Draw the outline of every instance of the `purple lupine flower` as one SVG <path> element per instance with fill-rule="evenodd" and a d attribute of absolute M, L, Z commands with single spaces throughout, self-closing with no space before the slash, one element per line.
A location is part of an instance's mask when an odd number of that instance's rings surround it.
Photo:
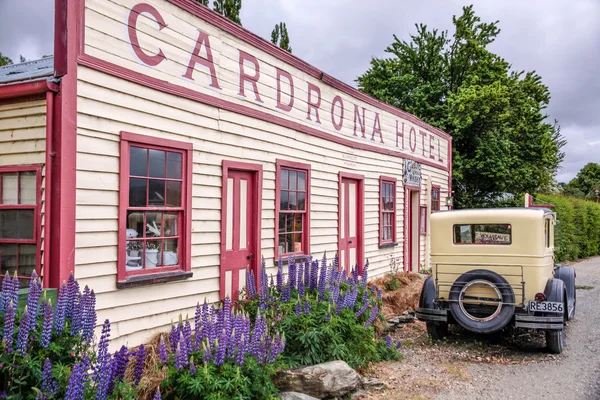
<path fill-rule="evenodd" d="M 332 287 L 330 290 L 330 303 L 335 304 L 337 304 L 340 300 L 340 286 L 338 282 L 334 282 Z"/>
<path fill-rule="evenodd" d="M 202 313 L 202 308 L 199 302 L 197 302 L 194 318 L 194 336 L 198 336 L 200 329 L 200 324 Z"/>
<path fill-rule="evenodd" d="M 28 347 L 31 322 L 32 318 L 29 310 L 27 306 L 26 306 L 20 322 L 19 328 L 17 336 L 17 350 L 23 354 L 26 353 Z"/>
<path fill-rule="evenodd" d="M 115 383 L 122 382 L 124 381 L 125 374 L 127 366 L 129 362 L 129 358 L 130 354 L 124 345 L 119 349 L 121 350 L 115 352 L 111 364 L 110 379 L 108 383 L 108 387 L 107 394 L 111 394 L 113 392 Z"/>
<path fill-rule="evenodd" d="M 208 330 L 207 335 L 208 333 L 208 338 L 212 344 L 216 339 L 218 334 L 216 329 L 216 325 L 215 321 L 216 317 L 216 313 L 215 308 L 211 306 L 209 310 L 209 317 Z"/>
<path fill-rule="evenodd" d="M 310 278 L 309 282 L 309 286 L 311 290 L 316 290 L 318 285 L 318 272 L 319 264 L 318 260 L 313 260 L 311 264 Z"/>
<path fill-rule="evenodd" d="M 192 376 L 195 375 L 197 370 L 196 367 L 194 360 L 194 357 L 192 356 L 189 363 L 189 372 Z"/>
<path fill-rule="evenodd" d="M 258 311 L 255 321 L 250 340 L 250 354 L 256 356 L 258 353 L 258 345 L 262 336 L 264 333 L 262 330 L 262 315 Z"/>
<path fill-rule="evenodd" d="M 371 314 L 368 320 L 363 325 L 365 328 L 370 326 L 375 320 L 378 315 L 379 312 L 378 305 L 375 305 L 375 306 L 372 310 Z"/>
<path fill-rule="evenodd" d="M 369 302 L 363 300 L 364 302 L 361 308 L 355 314 L 355 318 L 357 318 L 361 316 L 367 309 L 369 305 Z"/>
<path fill-rule="evenodd" d="M 263 255 L 261 259 L 260 276 L 260 283 L 259 281 L 260 289 L 260 295 L 263 299 L 263 301 L 267 301 L 269 292 L 268 287 L 268 277 L 266 271 L 266 263 Z"/>
<path fill-rule="evenodd" d="M 14 333 L 15 317 L 16 312 L 15 308 L 15 304 L 11 299 L 8 304 L 4 320 L 3 340 L 5 347 L 5 352 L 12 352 L 13 337 Z"/>
<path fill-rule="evenodd" d="M 166 345 L 163 337 L 161 334 L 159 345 L 159 356 L 161 363 L 167 363 L 169 358 L 168 357 L 168 353 Z"/>
<path fill-rule="evenodd" d="M 83 400 L 84 398 L 85 383 L 87 380 L 87 372 L 90 366 L 90 362 L 87 353 L 83 358 L 81 362 L 75 364 L 73 367 L 68 384 L 67 389 L 65 396 L 65 400 Z"/>
<path fill-rule="evenodd" d="M 363 287 L 366 287 L 368 279 L 368 273 L 369 263 L 368 258 L 362 271 L 362 276 L 361 274 L 362 281 L 362 283 L 361 281 Z"/>
<path fill-rule="evenodd" d="M 187 361 L 185 356 L 181 348 L 181 343 L 178 343 L 175 352 L 175 357 L 174 364 L 176 369 L 179 370 L 183 369 Z"/>
<path fill-rule="evenodd" d="M 192 342 L 191 325 L 187 319 L 183 327 L 183 339 L 185 343 L 186 349 L 186 358 L 193 350 L 192 346 Z"/>
<path fill-rule="evenodd" d="M 56 309 L 56 314 L 54 320 L 54 326 L 56 331 L 58 335 L 61 335 L 64 329 L 65 323 L 66 311 L 68 300 L 68 290 L 66 282 L 63 282 L 59 291 L 58 294 Z"/>
<path fill-rule="evenodd" d="M 174 353 L 178 343 L 179 339 L 180 332 L 178 328 L 171 321 L 171 330 L 169 334 L 169 342 L 170 348 L 172 353 Z"/>
<path fill-rule="evenodd" d="M 158 387 L 154 395 L 153 400 L 162 400 L 160 391 L 160 387 L 159 389 Z"/>
<path fill-rule="evenodd" d="M 94 370 L 93 379 L 99 386 L 103 380 L 103 375 L 109 374 L 111 366 L 111 357 L 108 351 L 109 340 L 110 336 L 110 323 L 107 318 L 104 322 L 100 339 L 98 346 L 97 359 L 97 364 Z"/>
<path fill-rule="evenodd" d="M 307 314 L 307 316 L 310 312 L 310 304 L 308 296 L 307 295 L 304 304 L 304 314 Z"/>
<path fill-rule="evenodd" d="M 235 361 L 236 365 L 240 366 L 244 364 L 245 355 L 246 347 L 246 336 L 242 332 L 238 346 Z"/>
<path fill-rule="evenodd" d="M 339 257 L 337 253 L 334 255 L 333 266 L 333 271 L 337 272 L 336 273 L 336 281 L 337 279 L 337 273 L 338 273 L 340 268 L 339 261 Z"/>
<path fill-rule="evenodd" d="M 43 303 L 43 317 L 42 330 L 40 342 L 40 346 L 44 349 L 48 347 L 50 342 L 53 324 L 53 309 L 50 301 Z"/>
<path fill-rule="evenodd" d="M 380 288 L 377 293 L 378 300 L 381 301 L 382 299 L 382 291 Z"/>
<path fill-rule="evenodd" d="M 346 295 L 339 298 L 337 303 L 335 312 L 338 316 L 339 315 L 341 311 L 345 306 L 345 299 L 348 295 L 348 293 L 346 291 Z"/>
<path fill-rule="evenodd" d="M 268 354 L 266 358 L 267 363 L 273 363 L 276 359 L 279 354 L 279 350 L 280 340 L 279 333 L 276 333 L 276 336 L 271 340 L 270 347 L 268 351 Z"/>
<path fill-rule="evenodd" d="M 393 342 L 392 337 L 388 335 L 385 337 L 385 341 L 387 349 L 390 350 L 392 348 Z"/>
<path fill-rule="evenodd" d="M 78 283 L 75 279 L 73 273 L 71 272 L 67 282 L 68 294 L 67 298 L 66 317 L 71 318 L 73 314 L 74 309 L 73 309 L 75 298 L 75 294 L 79 291 L 79 287 Z"/>
<path fill-rule="evenodd" d="M 300 296 L 304 297 L 305 293 L 304 271 L 304 264 L 300 263 L 297 268 L 297 288 Z"/>
<path fill-rule="evenodd" d="M 397 351 L 399 351 L 400 347 L 401 349 L 402 343 L 401 341 L 397 341 L 395 345 Z"/>
<path fill-rule="evenodd" d="M 218 308 L 216 322 L 215 328 L 218 334 L 224 329 L 225 321 L 225 316 L 223 307 L 222 306 Z"/>
<path fill-rule="evenodd" d="M 319 301 L 323 301 L 325 297 L 326 284 L 327 270 L 327 266 L 326 253 L 324 253 L 321 263 L 321 268 L 319 273 L 318 290 L 318 299 Z"/>
<path fill-rule="evenodd" d="M 249 267 L 247 270 L 246 277 L 246 285 L 247 295 L 249 299 L 254 299 L 256 296 L 256 285 L 254 273 Z"/>
<path fill-rule="evenodd" d="M 291 294 L 291 288 L 289 282 L 284 285 L 281 297 L 281 301 L 284 302 L 285 302 L 289 301 Z"/>
<path fill-rule="evenodd" d="M 304 265 L 303 272 L 304 270 L 303 284 L 304 282 L 305 289 L 309 287 L 310 283 L 310 273 L 311 261 L 312 257 L 308 258 L 306 258 Z"/>
<path fill-rule="evenodd" d="M 353 269 L 352 274 L 352 276 L 354 284 L 356 284 L 360 281 L 358 280 L 359 274 L 359 266 L 357 263 Z"/>
<path fill-rule="evenodd" d="M 223 330 L 220 335 L 218 342 L 217 340 L 216 351 L 214 361 L 215 366 L 219 366 L 223 364 L 225 360 L 226 351 L 227 343 L 227 338 L 224 330 Z"/>
<path fill-rule="evenodd" d="M 50 358 L 46 358 L 43 365 L 42 370 L 42 376 L 41 389 L 43 394 L 47 396 L 55 396 L 59 389 L 58 383 L 56 381 L 53 377 L 52 370 L 52 365 L 49 359 Z"/>
<path fill-rule="evenodd" d="M 350 290 L 350 295 L 346 300 L 346 304 L 344 305 L 352 310 L 353 310 L 355 305 L 358 294 L 358 289 L 354 285 Z"/>
<path fill-rule="evenodd" d="M 4 277 L 3 277 L 1 289 L 0 294 L 0 314 L 2 314 L 6 307 L 9 302 L 9 296 L 12 289 L 12 280 L 7 270 Z"/>
<path fill-rule="evenodd" d="M 146 350 L 145 345 L 141 344 L 138 349 L 136 353 L 136 358 L 134 366 L 134 383 L 136 386 L 140 383 L 142 376 L 143 371 L 146 357 Z"/>
<path fill-rule="evenodd" d="M 30 282 L 30 286 L 28 295 L 27 304 L 30 315 L 31 321 L 36 321 L 38 313 L 39 303 L 42 291 L 42 284 L 37 274 L 34 270 L 31 275 Z M 32 324 L 35 329 L 35 322 Z"/>
<path fill-rule="evenodd" d="M 302 310 L 303 310 L 300 297 L 298 297 L 295 308 L 295 312 L 296 316 L 300 316 L 302 314 Z"/>
<path fill-rule="evenodd" d="M 326 314 L 324 320 L 326 321 L 324 322 L 329 322 L 331 318 L 331 302 L 328 306 L 328 310 Z"/>
<path fill-rule="evenodd" d="M 211 350 L 210 352 L 210 348 L 205 342 L 202 343 L 203 355 L 203 362 L 204 364 L 208 364 L 210 361 L 212 357 Z"/>
<path fill-rule="evenodd" d="M 20 283 L 17 274 L 16 269 L 13 274 L 12 285 L 12 290 L 8 292 L 12 294 L 12 296 L 11 301 L 12 299 L 14 306 L 15 304 L 15 310 L 18 306 L 19 302 L 19 295 Z"/>
<path fill-rule="evenodd" d="M 95 294 L 93 290 L 89 291 L 88 287 L 86 286 L 87 291 L 87 295 L 85 297 L 85 301 L 82 301 L 82 308 L 84 314 L 82 324 L 82 336 L 83 340 L 88 341 L 92 341 L 94 333 L 94 328 L 96 324 L 97 317 L 95 308 L 96 304 L 96 298 Z M 86 293 L 85 289 L 83 293 Z"/>
<path fill-rule="evenodd" d="M 231 319 L 232 311 L 232 307 L 231 300 L 228 295 L 225 297 L 223 306 L 224 308 L 223 313 L 224 323 L 224 327 L 226 331 L 226 333 L 228 337 L 231 335 L 231 331 L 233 327 L 232 324 L 232 317 Z"/>
<path fill-rule="evenodd" d="M 71 336 L 75 336 L 79 335 L 83 325 L 82 314 L 82 310 L 83 306 L 81 293 L 76 292 L 74 296 L 72 311 L 71 324 Z"/>
<path fill-rule="evenodd" d="M 292 290 L 297 288 L 297 265 L 295 261 L 290 256 L 290 261 L 288 261 L 288 283 L 290 287 L 291 291 Z"/>
<path fill-rule="evenodd" d="M 281 293 L 283 285 L 283 275 L 282 262 L 281 255 L 277 263 L 276 286 L 276 292 Z"/>

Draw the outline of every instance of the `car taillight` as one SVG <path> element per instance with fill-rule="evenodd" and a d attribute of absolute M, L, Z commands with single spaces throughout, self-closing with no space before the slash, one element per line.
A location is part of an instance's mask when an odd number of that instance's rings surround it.
<path fill-rule="evenodd" d="M 535 296 L 535 301 L 542 302 L 546 300 L 546 298 L 544 294 L 542 293 L 537 293 Z"/>

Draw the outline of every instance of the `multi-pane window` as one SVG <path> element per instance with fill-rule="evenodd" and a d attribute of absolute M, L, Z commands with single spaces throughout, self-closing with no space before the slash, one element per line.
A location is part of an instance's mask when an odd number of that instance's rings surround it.
<path fill-rule="evenodd" d="M 440 188 L 438 187 L 433 186 L 431 192 L 431 211 L 439 211 L 440 209 Z"/>
<path fill-rule="evenodd" d="M 380 180 L 380 244 L 387 243 L 392 243 L 396 241 L 396 205 L 395 207 L 396 199 L 396 180 L 392 178 L 386 178 L 382 177 Z"/>
<path fill-rule="evenodd" d="M 309 233 L 310 169 L 308 165 L 278 161 L 277 167 L 277 198 L 278 204 L 277 208 L 278 214 L 277 237 L 277 256 L 282 256 L 294 254 L 308 254 Z"/>
<path fill-rule="evenodd" d="M 125 246 L 120 249 L 125 254 L 120 259 L 120 278 L 132 275 L 171 271 L 185 268 L 186 238 L 186 228 L 189 211 L 187 206 L 186 195 L 189 183 L 187 177 L 188 151 L 176 148 L 165 147 L 126 141 L 121 148 L 127 152 L 127 160 L 122 162 L 121 181 L 126 191 L 125 217 L 124 230 Z"/>
<path fill-rule="evenodd" d="M 36 168 L 5 167 L 0 169 L 0 271 L 3 277 L 6 272 L 12 274 L 16 272 L 20 280 L 22 288 L 28 286 L 28 280 L 34 270 L 38 269 L 39 259 L 39 224 L 40 202 L 39 189 L 41 184 L 40 170 Z"/>

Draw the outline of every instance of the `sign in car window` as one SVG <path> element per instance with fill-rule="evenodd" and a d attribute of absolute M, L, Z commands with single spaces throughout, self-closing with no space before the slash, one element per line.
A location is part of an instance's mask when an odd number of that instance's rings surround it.
<path fill-rule="evenodd" d="M 459 225 L 454 225 L 454 244 L 480 244 L 503 245 L 510 245 L 512 241 L 512 234 L 511 225 L 507 224 L 463 224 Z"/>

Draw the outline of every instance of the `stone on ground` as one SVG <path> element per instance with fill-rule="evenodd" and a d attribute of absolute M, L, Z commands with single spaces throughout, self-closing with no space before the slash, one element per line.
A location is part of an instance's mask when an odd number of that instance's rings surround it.
<path fill-rule="evenodd" d="M 361 376 L 355 371 L 344 361 L 334 361 L 311 366 L 300 367 L 295 369 L 282 371 L 278 372 L 274 380 L 275 384 L 279 390 L 283 392 L 288 391 L 306 394 L 320 399 L 334 397 L 340 397 L 355 390 L 361 386 Z"/>

